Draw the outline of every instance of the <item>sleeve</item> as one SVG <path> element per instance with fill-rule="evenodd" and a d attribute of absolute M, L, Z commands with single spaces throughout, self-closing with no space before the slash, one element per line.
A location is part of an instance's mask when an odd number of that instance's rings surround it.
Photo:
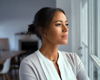
<path fill-rule="evenodd" d="M 23 59 L 25 60 L 22 60 L 21 65 L 20 63 L 19 75 L 20 80 L 37 80 L 33 69 L 30 65 L 31 65 L 31 62 L 27 60 Z"/>
<path fill-rule="evenodd" d="M 75 58 L 76 62 L 75 60 L 76 64 L 76 75 L 79 80 L 90 80 L 86 72 L 82 62 L 81 61 L 78 55 L 76 54 L 75 53 Z"/>

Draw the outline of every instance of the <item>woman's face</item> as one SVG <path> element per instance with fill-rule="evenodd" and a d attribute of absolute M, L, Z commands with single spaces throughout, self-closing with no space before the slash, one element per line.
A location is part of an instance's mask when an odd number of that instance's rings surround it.
<path fill-rule="evenodd" d="M 67 44 L 68 40 L 68 28 L 67 27 L 68 23 L 66 17 L 62 12 L 58 11 L 54 14 L 54 16 L 49 28 L 46 33 L 46 40 L 50 43 L 57 44 L 61 44 L 62 45 Z"/>

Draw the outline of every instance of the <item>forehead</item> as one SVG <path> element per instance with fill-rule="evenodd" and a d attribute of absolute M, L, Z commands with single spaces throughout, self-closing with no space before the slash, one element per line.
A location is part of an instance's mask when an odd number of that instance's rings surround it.
<path fill-rule="evenodd" d="M 58 20 L 60 20 L 64 22 L 67 21 L 66 17 L 64 13 L 59 11 L 56 11 L 52 20 L 52 22 L 54 22 Z"/>

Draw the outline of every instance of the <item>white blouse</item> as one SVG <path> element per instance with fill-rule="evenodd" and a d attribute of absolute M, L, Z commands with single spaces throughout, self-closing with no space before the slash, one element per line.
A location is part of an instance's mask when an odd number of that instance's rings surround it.
<path fill-rule="evenodd" d="M 37 51 L 36 51 L 22 60 L 20 65 L 19 74 L 20 80 L 61 80 L 55 67 L 51 61 L 43 55 L 41 53 L 38 49 Z M 89 77 L 88 77 L 83 65 L 83 64 L 77 54 L 73 53 L 63 52 L 65 51 L 60 51 L 58 50 L 59 57 L 57 63 L 59 67 L 60 72 L 62 80 L 76 80 L 77 77 L 80 80 L 90 80 Z"/>
<path fill-rule="evenodd" d="M 61 80 L 58 74 L 58 72 L 57 72 L 55 67 L 53 63 L 51 62 L 53 61 L 51 61 L 43 55 L 42 54 L 38 49 L 38 53 L 35 55 L 37 55 L 39 59 L 44 72 L 47 78 L 47 80 Z M 59 67 L 60 72 L 62 80 L 76 80 L 75 74 L 73 72 L 71 67 L 69 63 L 65 58 L 60 52 L 61 51 L 58 51 L 59 57 L 57 63 Z"/>

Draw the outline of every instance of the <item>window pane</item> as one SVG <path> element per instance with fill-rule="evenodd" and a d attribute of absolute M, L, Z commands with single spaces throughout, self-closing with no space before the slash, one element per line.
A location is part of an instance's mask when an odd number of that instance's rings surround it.
<path fill-rule="evenodd" d="M 97 5 L 97 37 L 98 35 L 97 40 L 97 48 L 98 52 L 97 50 L 99 60 L 100 58 L 100 0 L 98 0 Z"/>
<path fill-rule="evenodd" d="M 93 66 L 93 80 L 100 80 L 100 72 L 95 66 L 94 64 Z"/>
<path fill-rule="evenodd" d="M 96 0 L 92 0 L 92 27 L 91 31 L 92 37 L 92 54 L 96 55 L 97 57 L 97 8 L 96 4 L 97 4 Z"/>
<path fill-rule="evenodd" d="M 100 28 L 100 8 L 99 10 L 100 5 L 98 4 L 100 4 L 100 0 L 92 0 L 92 9 L 91 7 L 92 11 L 92 14 L 91 12 L 92 16 L 92 22 L 91 27 L 92 25 L 91 31 L 92 37 L 91 41 L 92 39 L 91 43 L 92 41 L 92 54 L 93 54 L 99 58 L 100 60 L 100 30 L 99 32 Z"/>
<path fill-rule="evenodd" d="M 90 73 L 91 80 L 100 80 L 100 8 L 99 10 L 100 6 L 100 0 L 90 0 L 90 5 L 88 5 L 92 7 L 88 9 L 90 9 L 90 13 L 88 14 L 92 17 L 88 18 L 91 20 L 89 20 L 90 24 L 89 28 L 90 27 L 89 29 L 91 32 L 90 36 L 91 35 L 90 43 L 91 41 L 91 47 L 90 45 L 91 50 L 89 50 L 90 52 L 90 56 L 92 56 L 91 60 L 92 64 L 92 67 L 91 65 L 89 70 L 91 71 L 89 71 Z"/>

